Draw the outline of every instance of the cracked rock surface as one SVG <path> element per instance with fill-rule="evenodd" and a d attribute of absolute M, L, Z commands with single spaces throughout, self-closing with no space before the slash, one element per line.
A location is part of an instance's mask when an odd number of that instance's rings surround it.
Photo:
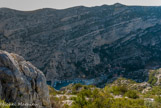
<path fill-rule="evenodd" d="M 34 107 L 41 108 L 46 108 L 50 107 L 49 94 L 48 88 L 46 84 L 46 79 L 43 73 L 35 67 L 29 62 L 27 61 L 22 57 L 16 54 L 10 53 L 0 50 L 0 98 L 6 101 L 7 102 L 19 104 L 19 103 L 34 104 L 35 104 Z"/>

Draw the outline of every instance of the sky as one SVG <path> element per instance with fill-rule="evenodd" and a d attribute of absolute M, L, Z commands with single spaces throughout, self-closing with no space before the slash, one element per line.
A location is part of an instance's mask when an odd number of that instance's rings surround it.
<path fill-rule="evenodd" d="M 99 6 L 105 4 L 110 5 L 116 3 L 120 3 L 128 5 L 134 5 L 151 6 L 161 6 L 161 0 L 0 0 L 0 8 L 3 7 L 12 8 L 12 9 L 28 11 L 29 10 L 33 10 L 43 8 L 47 8 L 62 9 L 76 6 L 80 6 L 81 5 L 89 7 L 94 6 Z"/>

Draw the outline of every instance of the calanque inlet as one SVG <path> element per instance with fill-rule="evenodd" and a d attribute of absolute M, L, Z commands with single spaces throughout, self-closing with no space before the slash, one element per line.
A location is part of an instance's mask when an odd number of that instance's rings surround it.
<path fill-rule="evenodd" d="M 1 103 L 7 104 L 12 103 L 8 107 L 17 106 L 21 108 L 105 108 L 161 108 L 161 26 L 161 6 L 128 6 L 117 3 L 113 5 L 106 5 L 91 7 L 80 6 L 64 9 L 55 9 L 47 8 L 30 11 L 22 11 L 6 8 L 0 8 L 0 108 L 1 108 Z M 24 107 L 24 105 L 18 105 L 20 102 L 28 105 Z"/>

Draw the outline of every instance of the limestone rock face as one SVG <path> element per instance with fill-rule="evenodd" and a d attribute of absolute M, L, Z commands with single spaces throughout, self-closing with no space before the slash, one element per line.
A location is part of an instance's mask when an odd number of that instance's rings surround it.
<path fill-rule="evenodd" d="M 49 94 L 48 88 L 46 84 L 46 79 L 42 72 L 35 67 L 29 62 L 24 60 L 24 58 L 16 54 L 5 52 L 7 51 L 1 51 L 0 49 L 0 98 L 5 100 L 6 102 L 10 102 L 18 105 L 18 104 L 22 103 L 27 104 L 33 104 L 35 107 L 40 108 L 46 108 L 50 107 Z"/>
<path fill-rule="evenodd" d="M 38 68 L 43 71 L 48 81 L 53 84 L 54 80 L 61 80 L 68 79 L 66 80 L 81 79 L 90 79 L 102 76 L 107 77 L 101 82 L 104 83 L 115 77 L 120 76 L 132 79 L 138 82 L 142 82 L 148 79 L 148 69 L 155 69 L 161 67 L 161 7 L 150 7 L 128 6 L 117 4 L 114 5 L 106 5 L 88 8 L 81 6 L 62 10 L 50 9 L 42 9 L 34 11 L 26 12 L 3 8 L 0 9 L 0 49 L 18 54 L 22 56 L 33 64 Z"/>

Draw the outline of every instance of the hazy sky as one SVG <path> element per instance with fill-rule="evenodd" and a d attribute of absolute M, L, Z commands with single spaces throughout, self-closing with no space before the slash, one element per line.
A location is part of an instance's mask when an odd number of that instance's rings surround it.
<path fill-rule="evenodd" d="M 14 9 L 23 10 L 32 10 L 42 8 L 53 8 L 60 9 L 76 6 L 82 5 L 87 6 L 99 6 L 105 4 L 113 4 L 118 2 L 121 3 L 128 5 L 136 5 L 153 6 L 161 6 L 161 0 L 0 0 L 0 7 L 6 7 Z"/>

